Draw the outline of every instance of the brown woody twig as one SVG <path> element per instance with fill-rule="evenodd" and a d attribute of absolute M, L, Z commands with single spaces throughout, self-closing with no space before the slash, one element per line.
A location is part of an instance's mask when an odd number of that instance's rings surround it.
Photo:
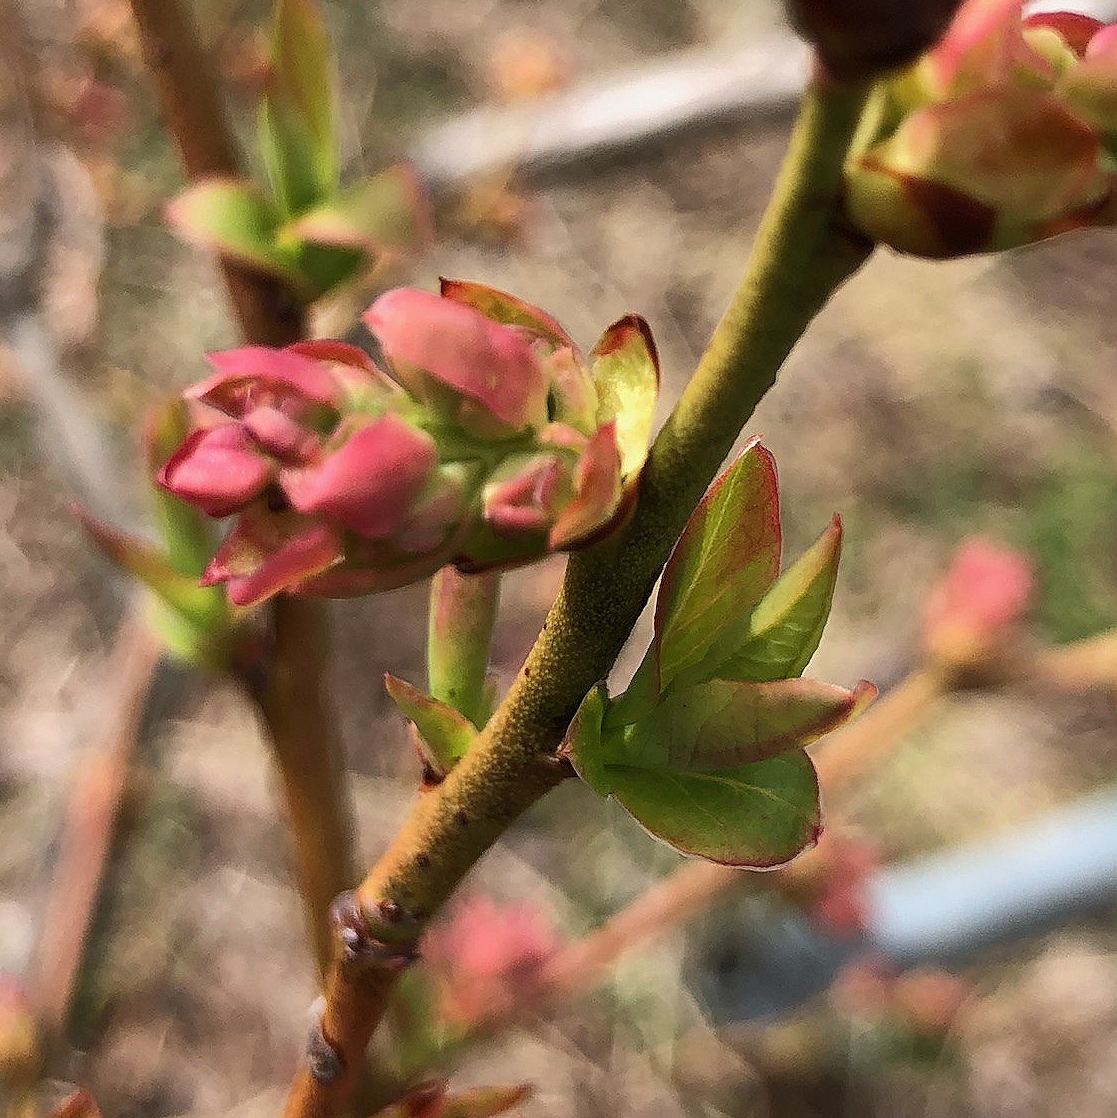
<path fill-rule="evenodd" d="M 352 823 L 343 778 L 343 754 L 324 695 L 328 622 L 323 603 L 279 596 L 271 610 L 275 639 L 273 652 L 263 668 L 251 664 L 243 679 L 271 737 L 282 780 L 288 820 L 294 834 L 296 870 L 316 960 L 323 974 L 330 958 L 332 937 L 327 910 L 329 900 L 353 881 Z M 155 79 L 163 116 L 178 146 L 188 178 L 192 181 L 211 175 L 240 176 L 240 160 L 223 112 L 216 76 L 192 21 L 175 0 L 131 0 L 146 60 Z M 282 282 L 223 258 L 219 265 L 243 334 L 250 343 L 279 346 L 304 338 L 307 331 L 306 307 L 292 290 Z"/>

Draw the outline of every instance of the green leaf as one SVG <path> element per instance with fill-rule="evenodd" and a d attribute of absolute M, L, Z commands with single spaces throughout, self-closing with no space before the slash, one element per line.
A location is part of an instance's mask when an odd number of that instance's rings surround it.
<path fill-rule="evenodd" d="M 316 167 L 313 140 L 304 121 L 287 98 L 279 94 L 265 94 L 259 105 L 257 117 L 257 143 L 267 179 L 281 215 L 288 217 L 315 205 L 328 195 L 328 188 L 323 183 Z"/>
<path fill-rule="evenodd" d="M 609 764 L 603 770 L 612 795 L 648 831 L 681 852 L 733 866 L 768 868 L 785 863 L 817 840 L 821 827 L 817 778 L 809 757 L 801 750 L 792 750 L 767 760 L 714 772 L 686 772 Z"/>
<path fill-rule="evenodd" d="M 654 641 L 659 691 L 664 690 L 679 673 L 700 663 L 727 628 L 747 616 L 776 580 L 779 570 L 781 538 L 777 476 L 771 454 L 754 440 L 707 492 L 692 515 L 665 568 L 657 599 Z"/>
<path fill-rule="evenodd" d="M 577 347 L 563 327 L 549 314 L 513 295 L 485 285 L 468 281 L 451 280 L 442 278 L 439 291 L 443 297 L 472 307 L 494 321 L 505 324 L 523 326 L 540 334 L 559 348 L 568 347 L 575 352 Z"/>
<path fill-rule="evenodd" d="M 637 315 L 628 315 L 607 328 L 590 353 L 596 358 L 590 370 L 598 396 L 597 426 L 616 420 L 617 439 L 621 454 L 621 476 L 626 480 L 637 473 L 645 460 L 653 422 L 660 377 L 658 354 L 647 322 Z"/>
<path fill-rule="evenodd" d="M 430 696 L 406 681 L 385 673 L 385 686 L 388 693 L 401 711 L 414 725 L 428 752 L 428 758 L 439 772 L 446 773 L 465 755 L 477 734 L 477 730 L 469 720 L 454 708 Z"/>
<path fill-rule="evenodd" d="M 220 588 L 200 586 L 196 577 L 176 570 L 161 549 L 147 541 L 98 520 L 87 511 L 79 508 L 77 513 L 86 532 L 105 555 L 146 586 L 172 609 L 202 628 L 225 631 L 229 623 L 229 607 L 224 593 Z"/>
<path fill-rule="evenodd" d="M 290 257 L 276 245 L 279 218 L 272 203 L 248 183 L 227 179 L 211 178 L 187 189 L 168 204 L 166 214 L 167 221 L 188 240 L 264 272 L 293 283 L 299 282 L 298 273 L 293 270 Z"/>
<path fill-rule="evenodd" d="M 369 256 L 413 250 L 430 238 L 430 218 L 427 201 L 420 182 L 413 168 L 406 164 L 398 164 L 342 190 L 327 201 L 298 216 L 283 228 L 281 236 L 326 245 L 356 250 Z"/>
<path fill-rule="evenodd" d="M 830 611 L 838 570 L 842 534 L 841 519 L 837 515 L 817 540 L 778 580 L 741 625 L 729 627 L 714 645 L 703 662 L 700 677 L 760 681 L 783 679 L 800 675 L 817 649 Z"/>
<path fill-rule="evenodd" d="M 713 680 L 679 691 L 673 691 L 649 714 L 627 729 L 619 757 L 609 751 L 605 760 L 648 768 L 711 771 L 751 764 L 806 745 L 846 721 L 865 697 L 867 684 L 853 690 L 822 682 L 797 678 L 764 682 Z"/>
<path fill-rule="evenodd" d="M 569 760 L 580 777 L 603 797 L 609 793 L 609 785 L 604 773 L 602 726 L 608 704 L 608 695 L 605 683 L 600 681 L 584 698 L 569 727 L 559 752 Z"/>
<path fill-rule="evenodd" d="M 305 242 L 292 245 L 293 264 L 300 275 L 300 285 L 308 300 L 313 301 L 354 279 L 371 264 L 367 254 L 359 250 Z"/>
<path fill-rule="evenodd" d="M 260 106 L 258 131 L 261 153 L 275 194 L 286 214 L 296 213 L 312 205 L 337 188 L 339 164 L 334 117 L 334 67 L 328 34 L 319 7 L 311 0 L 277 0 L 273 25 L 271 79 Z"/>
<path fill-rule="evenodd" d="M 224 673 L 229 667 L 233 630 L 225 627 L 210 627 L 180 612 L 163 599 L 153 594 L 148 594 L 147 617 L 153 630 L 170 654 L 186 663 Z"/>

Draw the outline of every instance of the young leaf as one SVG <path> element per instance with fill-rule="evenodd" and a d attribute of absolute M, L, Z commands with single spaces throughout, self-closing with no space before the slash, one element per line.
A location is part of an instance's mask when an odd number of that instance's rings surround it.
<path fill-rule="evenodd" d="M 664 571 L 656 604 L 654 641 L 659 689 L 663 689 L 681 672 L 701 662 L 727 626 L 747 615 L 773 584 L 779 572 L 781 540 L 778 489 L 774 461 L 769 452 L 754 440 L 707 492 L 692 515 Z"/>
<path fill-rule="evenodd" d="M 684 690 L 671 692 L 649 715 L 636 722 L 627 733 L 622 755 L 626 764 L 650 768 L 710 772 L 758 762 L 808 744 L 844 722 L 876 691 L 865 682 L 852 691 L 832 684 L 797 678 L 763 682 L 712 680 Z"/>
<path fill-rule="evenodd" d="M 465 755 L 477 734 L 477 728 L 456 709 L 428 695 L 404 680 L 386 673 L 385 686 L 388 693 L 406 718 L 412 721 L 440 771 L 447 772 Z"/>
<path fill-rule="evenodd" d="M 790 678 L 801 674 L 816 650 L 830 612 L 841 549 L 841 521 L 837 515 L 814 544 L 790 567 L 786 570 L 747 618 L 742 631 L 731 628 L 713 646 L 702 665 L 704 678 L 765 681 Z"/>
<path fill-rule="evenodd" d="M 644 828 L 682 853 L 697 855 L 722 864 L 765 869 L 782 864 L 816 842 L 821 830 L 817 777 L 809 757 L 802 750 L 791 750 L 771 759 L 715 772 L 686 772 L 609 764 L 604 770 L 613 796 Z"/>
<path fill-rule="evenodd" d="M 222 590 L 199 585 L 197 576 L 184 574 L 173 567 L 164 553 L 150 542 L 120 530 L 97 519 L 84 509 L 78 508 L 77 513 L 83 527 L 97 546 L 107 557 L 145 585 L 172 609 L 195 624 L 205 628 L 224 628 L 228 621 L 228 609 Z"/>
<path fill-rule="evenodd" d="M 591 371 L 598 397 L 597 424 L 601 425 L 611 420 L 617 423 L 617 439 L 621 454 L 621 477 L 627 479 L 639 470 L 646 456 L 654 415 L 660 375 L 657 351 L 648 324 L 638 315 L 627 315 L 606 329 L 590 353 L 595 359 Z"/>
<path fill-rule="evenodd" d="M 258 126 L 261 151 L 276 196 L 287 213 L 297 213 L 332 192 L 337 186 L 338 158 L 334 120 L 333 62 L 328 34 L 320 10 L 312 0 L 278 0 L 273 24 L 271 81 L 261 104 Z"/>
<path fill-rule="evenodd" d="M 228 671 L 232 646 L 232 630 L 225 627 L 210 627 L 177 610 L 163 599 L 154 595 L 149 595 L 146 605 L 146 618 L 168 653 L 186 663 L 220 672 Z"/>
<path fill-rule="evenodd" d="M 312 139 L 305 122 L 287 97 L 278 92 L 265 94 L 259 105 L 257 117 L 257 141 L 268 182 L 281 214 L 288 217 L 315 205 L 327 195 L 316 166 Z"/>
<path fill-rule="evenodd" d="M 559 753 L 569 760 L 580 777 L 602 796 L 608 795 L 610 790 L 604 771 L 602 725 L 608 705 L 608 696 L 605 682 L 600 682 L 586 695 L 568 729 Z"/>
<path fill-rule="evenodd" d="M 289 237 L 318 244 L 357 250 L 368 256 L 409 251 L 423 244 L 430 236 L 430 218 L 427 202 L 417 175 L 408 164 L 398 164 L 370 177 L 362 180 L 338 193 L 325 202 L 300 215 L 281 229 L 281 238 Z"/>
<path fill-rule="evenodd" d="M 330 40 L 320 7 L 312 0 L 278 0 L 273 30 L 273 62 L 279 85 L 298 109 L 312 138 L 316 155 L 329 183 L 337 172 L 336 131 L 334 121 L 334 65 Z"/>
<path fill-rule="evenodd" d="M 168 222 L 188 240 L 264 272 L 292 282 L 298 282 L 299 277 L 292 267 L 290 257 L 276 246 L 275 241 L 279 220 L 272 203 L 249 184 L 227 179 L 213 178 L 190 187 L 171 201 L 165 211 Z"/>
<path fill-rule="evenodd" d="M 353 279 L 370 266 L 373 262 L 363 250 L 354 249 L 310 242 L 295 242 L 281 240 L 281 248 L 291 251 L 293 267 L 299 272 L 301 289 L 308 300 L 313 301 Z"/>
<path fill-rule="evenodd" d="M 540 334 L 559 348 L 567 347 L 576 353 L 578 348 L 565 330 L 551 315 L 513 295 L 485 285 L 468 281 L 451 280 L 443 278 L 440 285 L 441 297 L 472 307 L 494 321 L 508 325 L 523 326 Z"/>

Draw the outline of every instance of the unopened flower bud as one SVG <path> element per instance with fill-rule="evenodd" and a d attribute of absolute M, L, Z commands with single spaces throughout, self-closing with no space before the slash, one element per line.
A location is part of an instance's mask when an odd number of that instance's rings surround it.
<path fill-rule="evenodd" d="M 931 257 L 950 257 L 1017 247 L 1083 226 L 1112 224 L 1117 217 L 1117 182 L 1113 162 L 1117 128 L 1117 31 L 1086 17 L 1065 12 L 1021 18 L 1022 0 L 966 0 L 939 44 L 917 64 L 878 83 L 868 106 L 846 164 L 844 202 L 849 220 L 870 238 L 905 252 Z"/>
<path fill-rule="evenodd" d="M 199 409 L 196 424 L 160 471 L 159 481 L 172 492 L 213 516 L 237 518 L 203 573 L 204 584 L 224 583 L 234 604 L 250 605 L 279 591 L 345 596 L 387 589 L 429 576 L 450 562 L 467 571 L 526 563 L 553 550 L 574 548 L 607 530 L 623 516 L 646 450 L 659 374 L 654 349 L 644 322 L 630 315 L 608 329 L 586 364 L 565 330 L 540 310 L 503 293 L 471 284 L 449 283 L 443 295 L 401 288 L 381 296 L 366 315 L 390 366 L 386 374 L 362 351 L 338 342 L 305 342 L 282 350 L 248 347 L 212 356 L 217 373 L 186 393 Z"/>

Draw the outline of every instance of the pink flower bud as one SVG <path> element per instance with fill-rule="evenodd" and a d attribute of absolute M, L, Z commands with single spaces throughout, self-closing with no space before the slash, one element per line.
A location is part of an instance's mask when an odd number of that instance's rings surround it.
<path fill-rule="evenodd" d="M 204 572 L 204 583 L 226 583 L 235 604 L 249 605 L 279 591 L 340 596 L 379 591 L 428 577 L 448 562 L 468 571 L 525 564 L 553 550 L 580 546 L 618 522 L 630 504 L 644 456 L 658 382 L 658 363 L 647 326 L 630 315 L 609 329 L 586 368 L 573 342 L 553 319 L 513 296 L 474 284 L 448 283 L 443 296 L 403 288 L 380 297 L 367 314 L 398 379 L 392 381 L 359 349 L 333 340 L 305 342 L 279 350 L 250 346 L 211 356 L 216 373 L 188 391 L 197 424 L 159 472 L 163 485 L 211 515 L 239 514 L 238 520 Z M 233 420 L 213 427 L 211 408 Z"/>
<path fill-rule="evenodd" d="M 325 455 L 318 464 L 281 473 L 281 486 L 294 508 L 303 514 L 318 514 L 368 539 L 378 539 L 391 533 L 406 516 L 413 500 L 420 493 L 437 461 L 437 449 L 432 438 L 389 413 L 356 430 L 339 448 Z"/>
<path fill-rule="evenodd" d="M 1029 604 L 1035 582 L 1030 565 L 1021 554 L 994 541 L 981 537 L 974 537 L 963 542 L 955 552 L 946 571 L 927 596 L 923 611 L 924 644 L 931 656 L 944 663 L 967 666 L 995 653 L 1022 618 Z"/>
<path fill-rule="evenodd" d="M 1086 225 L 1111 224 L 1117 216 L 1114 198 L 1117 183 L 1108 149 L 1117 131 L 1117 51 L 1111 62 L 1111 31 L 1093 20 L 1065 12 L 1021 19 L 1022 0 L 966 0 L 940 43 L 918 64 L 877 86 L 846 166 L 845 205 L 850 220 L 873 240 L 916 255 L 946 257 L 1011 248 Z"/>
<path fill-rule="evenodd" d="M 245 428 L 238 424 L 224 424 L 193 432 L 165 464 L 159 474 L 159 483 L 183 499 L 199 507 L 210 516 L 224 517 L 244 507 L 261 494 L 274 476 L 273 465 L 256 450 Z"/>
<path fill-rule="evenodd" d="M 381 345 L 398 380 L 420 400 L 440 411 L 447 411 L 465 429 L 482 437 L 499 437 L 531 427 L 540 427 L 546 422 L 548 382 L 528 330 L 495 322 L 473 308 L 420 289 L 398 288 L 379 296 L 363 317 Z"/>
<path fill-rule="evenodd" d="M 483 516 L 498 535 L 513 536 L 518 534 L 545 533 L 550 529 L 560 507 L 569 501 L 573 491 L 569 464 L 556 454 L 543 454 L 532 456 L 519 456 L 509 459 L 485 486 L 482 496 Z"/>
<path fill-rule="evenodd" d="M 291 516 L 270 516 L 265 508 L 254 508 L 240 517 L 232 531 L 218 549 L 201 578 L 201 585 L 226 584 L 230 599 L 237 606 L 252 605 L 284 589 L 296 589 L 304 580 L 337 564 L 342 558 L 342 542 L 338 533 L 327 525 L 292 521 Z"/>
<path fill-rule="evenodd" d="M 554 927 L 539 909 L 526 902 L 510 905 L 498 905 L 488 897 L 476 895 L 458 904 L 449 917 L 434 927 L 424 939 L 423 954 L 438 978 L 441 991 L 441 1014 L 448 1021 L 462 1023 L 475 1019 L 499 1004 L 513 992 L 522 994 L 540 968 L 556 951 L 560 942 Z"/>
<path fill-rule="evenodd" d="M 295 418 L 301 418 L 314 404 L 337 408 L 341 403 L 341 387 L 323 364 L 290 348 L 280 350 L 259 346 L 249 346 L 211 354 L 209 359 L 217 373 L 187 390 L 186 397 L 204 402 L 236 418 L 242 418 L 249 409 L 263 405 L 272 406 Z"/>

